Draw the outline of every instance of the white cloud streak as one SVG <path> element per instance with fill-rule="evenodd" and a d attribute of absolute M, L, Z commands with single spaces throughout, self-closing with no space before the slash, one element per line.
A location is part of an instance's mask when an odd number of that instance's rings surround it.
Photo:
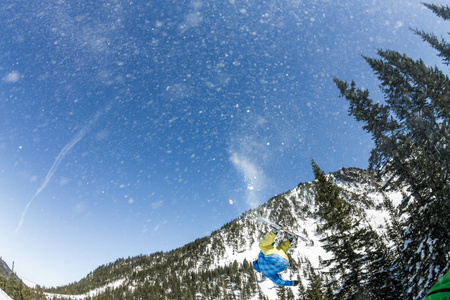
<path fill-rule="evenodd" d="M 56 158 L 53 164 L 47 174 L 42 184 L 28 202 L 23 211 L 22 212 L 16 231 L 17 232 L 20 230 L 24 222 L 27 212 L 29 208 L 32 203 L 47 186 L 50 181 L 57 170 L 60 164 L 67 154 L 93 127 L 96 123 L 103 112 L 100 110 L 92 117 L 86 125 L 81 128 L 71 141 L 64 146 Z"/>
<path fill-rule="evenodd" d="M 20 73 L 16 71 L 14 71 L 10 73 L 3 78 L 3 81 L 9 83 L 16 83 L 20 81 L 21 77 Z"/>
<path fill-rule="evenodd" d="M 236 153 L 232 153 L 230 159 L 233 165 L 243 176 L 244 181 L 246 185 L 246 202 L 251 208 L 255 208 L 259 203 L 258 195 L 258 191 L 262 189 L 266 183 L 266 178 L 262 169 L 260 169 L 257 165 L 244 155 Z"/>

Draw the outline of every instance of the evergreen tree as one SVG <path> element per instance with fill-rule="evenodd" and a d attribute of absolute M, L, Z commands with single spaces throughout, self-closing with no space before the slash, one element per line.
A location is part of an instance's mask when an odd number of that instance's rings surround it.
<path fill-rule="evenodd" d="M 316 195 L 315 198 L 316 203 L 319 207 L 317 214 L 321 217 L 324 222 L 320 225 L 320 230 L 330 230 L 334 233 L 346 232 L 352 228 L 351 219 L 352 206 L 340 197 L 342 189 L 335 185 L 332 180 L 327 178 L 325 174 L 313 160 L 311 162 L 315 177 L 314 186 Z"/>
<path fill-rule="evenodd" d="M 319 275 L 321 274 L 317 274 L 312 266 L 309 266 L 309 275 L 308 277 L 309 281 L 309 285 L 306 291 L 306 299 L 311 300 L 321 300 L 325 299 L 323 293 L 322 289 L 323 287 L 323 278 Z"/>
<path fill-rule="evenodd" d="M 277 295 L 279 300 L 287 300 L 286 293 L 286 288 L 283 286 L 278 286 L 277 289 Z"/>
<path fill-rule="evenodd" d="M 324 249 L 333 254 L 332 258 L 324 261 L 324 265 L 329 268 L 328 273 L 333 277 L 337 277 L 342 284 L 334 295 L 335 299 L 347 299 L 353 295 L 368 296 L 372 299 L 389 299 L 392 295 L 390 289 L 393 284 L 388 284 L 390 278 L 383 275 L 389 267 L 390 262 L 388 254 L 388 249 L 377 233 L 373 230 L 365 219 L 365 216 L 356 204 L 361 205 L 368 201 L 355 194 L 346 195 L 347 199 L 343 199 L 341 195 L 342 191 L 339 187 L 335 185 L 332 178 L 327 178 L 324 172 L 311 160 L 315 177 L 314 185 L 316 192 L 316 203 L 318 207 L 318 215 L 323 219 L 319 228 L 325 236 L 322 241 L 325 242 Z"/>
<path fill-rule="evenodd" d="M 292 288 L 288 288 L 287 290 L 286 299 L 289 300 L 294 300 L 295 298 L 295 296 L 292 290 Z"/>
<path fill-rule="evenodd" d="M 312 161 L 312 165 L 315 177 L 314 186 L 316 191 L 316 195 L 315 199 L 318 206 L 318 210 L 317 214 L 321 217 L 323 223 L 320 226 L 320 230 L 325 233 L 324 244 L 324 249 L 333 254 L 332 258 L 324 261 L 325 267 L 329 267 L 329 274 L 333 276 L 338 276 L 342 284 L 335 298 L 342 298 L 353 294 L 361 289 L 362 273 L 362 253 L 355 251 L 354 242 L 352 239 L 351 231 L 355 225 L 352 221 L 351 214 L 353 209 L 351 204 L 340 197 L 341 189 L 333 183 L 332 178 L 327 178 L 324 172 Z"/>
<path fill-rule="evenodd" d="M 450 81 L 448 76 L 436 67 L 427 67 L 422 60 L 414 60 L 403 54 L 389 50 L 378 50 L 379 59 L 364 57 L 380 80 L 385 100 L 378 103 L 370 98 L 367 90 L 357 89 L 354 81 L 350 84 L 334 79 L 343 96 L 349 101 L 350 106 L 349 113 L 364 124 L 363 128 L 372 134 L 375 145 L 370 157 L 370 167 L 378 171 L 379 176 L 389 178 L 385 188 L 392 189 L 407 188 L 408 194 L 398 209 L 404 221 L 400 224 L 402 229 L 401 243 L 397 245 L 397 260 L 392 266 L 393 274 L 389 275 L 395 280 L 401 280 L 402 285 L 396 285 L 400 290 L 393 292 L 403 299 L 415 298 L 422 299 L 431 286 L 449 268 L 450 248 L 448 229 L 450 225 L 450 185 L 448 173 L 450 165 L 450 148 L 448 144 L 450 139 Z M 439 51 L 444 63 L 450 64 L 450 45 L 443 40 L 439 40 L 433 35 L 415 30 L 422 38 Z M 450 7 L 425 5 L 445 20 L 450 20 Z"/>
<path fill-rule="evenodd" d="M 306 300 L 306 292 L 305 287 L 304 287 L 300 277 L 299 275 L 297 278 L 298 283 L 299 281 L 298 288 L 299 298 L 297 299 L 302 300 Z"/>

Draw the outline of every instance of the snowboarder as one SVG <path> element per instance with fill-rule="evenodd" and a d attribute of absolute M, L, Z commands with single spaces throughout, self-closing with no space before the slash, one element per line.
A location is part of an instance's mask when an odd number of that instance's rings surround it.
<path fill-rule="evenodd" d="M 261 273 L 264 277 L 268 278 L 276 284 L 282 286 L 297 286 L 299 281 L 287 281 L 282 279 L 278 273 L 279 273 L 285 270 L 289 261 L 286 251 L 291 247 L 291 242 L 294 246 L 297 241 L 297 237 L 288 234 L 289 239 L 275 248 L 274 243 L 275 238 L 278 233 L 278 229 L 272 226 L 271 227 L 271 231 L 263 238 L 259 244 L 261 250 L 259 254 L 258 259 L 253 262 L 253 267 L 256 271 Z"/>

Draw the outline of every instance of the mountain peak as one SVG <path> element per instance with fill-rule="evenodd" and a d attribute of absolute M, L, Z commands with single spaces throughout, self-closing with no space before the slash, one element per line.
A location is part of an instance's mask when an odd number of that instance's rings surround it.
<path fill-rule="evenodd" d="M 8 277 L 12 274 L 13 274 L 13 270 L 11 270 L 7 263 L 0 257 L 0 276 L 7 278 Z M 16 278 L 18 279 L 17 275 Z"/>

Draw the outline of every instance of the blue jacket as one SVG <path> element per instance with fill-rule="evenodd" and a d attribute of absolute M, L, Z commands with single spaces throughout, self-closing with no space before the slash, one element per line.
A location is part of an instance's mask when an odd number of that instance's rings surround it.
<path fill-rule="evenodd" d="M 273 232 L 269 232 L 259 245 L 261 251 L 259 254 L 258 259 L 253 262 L 253 267 L 257 272 L 261 272 L 264 277 L 268 278 L 276 284 L 282 286 L 294 286 L 294 281 L 286 281 L 282 279 L 278 273 L 279 273 L 285 270 L 288 264 L 288 260 L 285 251 L 290 248 L 289 241 L 285 242 L 277 248 L 273 247 L 273 242 L 276 236 Z"/>

